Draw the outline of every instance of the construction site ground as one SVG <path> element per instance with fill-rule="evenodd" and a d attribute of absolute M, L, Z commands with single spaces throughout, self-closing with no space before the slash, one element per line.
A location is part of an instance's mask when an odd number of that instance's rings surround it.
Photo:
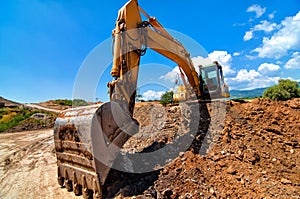
<path fill-rule="evenodd" d="M 119 171 L 112 169 L 103 190 L 105 198 L 300 198 L 300 99 L 279 102 L 262 99 L 255 99 L 250 102 L 242 101 L 229 101 L 219 104 L 217 111 L 210 107 L 211 120 L 209 128 L 209 139 L 201 134 L 203 129 L 198 129 L 201 135 L 197 135 L 190 148 L 185 151 L 180 152 L 178 157 L 172 160 L 165 166 L 156 171 L 140 174 L 132 174 Z M 56 175 L 56 160 L 53 141 L 53 129 L 48 129 L 0 134 L 0 198 L 82 198 L 58 186 Z M 181 115 L 187 114 L 178 106 L 171 106 L 163 108 L 160 104 L 143 104 L 143 106 L 138 106 L 135 111 L 135 116 L 141 125 L 141 131 L 124 145 L 124 152 L 136 153 L 147 150 L 155 150 L 165 145 L 171 144 L 175 136 L 181 136 L 186 120 L 193 118 L 188 113 L 182 121 Z"/>

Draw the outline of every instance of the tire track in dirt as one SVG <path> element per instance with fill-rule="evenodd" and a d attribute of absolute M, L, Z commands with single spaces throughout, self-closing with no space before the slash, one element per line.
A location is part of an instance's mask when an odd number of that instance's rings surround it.
<path fill-rule="evenodd" d="M 38 131 L 29 131 L 17 133 L 6 133 L 0 134 L 0 198 L 74 198 L 75 196 L 60 188 L 57 183 L 56 178 L 57 175 L 56 170 L 56 159 L 54 151 L 53 134 L 53 130 L 40 130 Z"/>

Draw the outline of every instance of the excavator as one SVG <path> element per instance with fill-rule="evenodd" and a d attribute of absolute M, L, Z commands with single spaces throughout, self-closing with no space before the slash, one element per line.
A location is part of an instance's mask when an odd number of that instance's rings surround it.
<path fill-rule="evenodd" d="M 230 97 L 229 89 L 227 85 L 224 81 L 224 79 L 222 67 L 218 62 L 219 61 L 214 61 L 213 63 L 205 65 L 199 65 L 199 74 L 200 88 L 202 95 L 202 99 L 206 97 L 211 99 L 228 98 Z M 179 68 L 180 76 L 183 81 L 183 85 L 178 85 L 177 90 L 173 95 L 173 100 L 176 102 L 185 101 L 189 99 L 190 97 L 187 88 L 189 88 L 188 84 L 185 79 L 182 69 Z M 178 77 L 175 82 L 179 82 Z"/>
<path fill-rule="evenodd" d="M 133 118 L 140 59 L 146 52 L 147 47 L 177 63 L 185 81 L 187 99 L 195 97 L 198 100 L 210 99 L 210 94 L 219 97 L 229 97 L 228 87 L 224 81 L 223 73 L 221 65 L 216 62 L 209 66 L 200 66 L 200 74 L 197 73 L 194 66 L 189 53 L 181 43 L 174 38 L 166 30 L 158 21 L 155 17 L 150 17 L 139 5 L 137 0 L 130 0 L 119 10 L 115 28 L 112 33 L 113 39 L 113 61 L 111 71 L 112 80 L 107 84 L 110 96 L 110 102 L 82 107 L 77 107 L 66 110 L 60 113 L 55 122 L 54 131 L 54 137 L 55 149 L 57 160 L 57 174 L 58 183 L 61 187 L 65 187 L 68 191 L 72 191 L 77 195 L 83 195 L 84 198 L 103 198 L 103 187 L 113 164 L 121 148 L 128 139 L 139 131 L 139 122 Z M 146 17 L 146 21 L 142 21 L 142 15 Z"/>

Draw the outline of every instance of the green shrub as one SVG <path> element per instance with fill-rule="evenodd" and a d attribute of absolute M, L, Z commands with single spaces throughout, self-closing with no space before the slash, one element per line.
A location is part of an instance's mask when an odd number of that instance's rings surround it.
<path fill-rule="evenodd" d="M 68 106 L 72 106 L 72 100 L 64 99 L 59 99 L 55 100 L 55 103 L 59 105 Z"/>
<path fill-rule="evenodd" d="M 295 81 L 294 81 L 287 79 L 280 79 L 278 85 L 273 86 L 266 89 L 263 94 L 263 97 L 266 98 L 273 100 L 288 100 L 288 99 L 300 97 L 300 89 L 298 83 Z"/>
<path fill-rule="evenodd" d="M 6 115 L 11 115 L 12 117 L 8 118 L 10 119 L 4 120 L 2 119 L 0 122 L 0 132 L 2 132 L 17 126 L 23 122 L 28 122 L 27 119 L 32 115 L 36 113 L 43 113 L 48 115 L 52 118 L 50 119 L 54 119 L 57 115 L 56 113 L 51 113 L 47 111 L 39 110 L 34 110 L 27 108 L 22 107 L 19 107 L 15 108 L 0 108 L 0 116 L 3 117 L 8 116 Z"/>
<path fill-rule="evenodd" d="M 27 108 L 18 108 L 15 110 L 13 110 L 18 112 L 18 114 L 10 119 L 11 120 L 1 122 L 0 125 L 0 132 L 2 132 L 6 130 L 16 126 L 22 121 L 30 117 L 34 112 L 32 112 Z"/>
<path fill-rule="evenodd" d="M 169 104 L 173 102 L 173 92 L 171 91 L 169 91 L 165 93 L 161 96 L 160 102 L 163 106 L 167 106 L 165 105 Z"/>
<path fill-rule="evenodd" d="M 59 99 L 55 100 L 55 103 L 59 105 L 68 106 L 85 106 L 89 104 L 85 101 L 86 100 L 78 99 L 70 100 L 66 99 Z"/>
<path fill-rule="evenodd" d="M 71 105 L 76 106 L 87 106 L 88 104 L 85 100 L 79 99 L 74 99 L 73 102 L 73 104 Z"/>

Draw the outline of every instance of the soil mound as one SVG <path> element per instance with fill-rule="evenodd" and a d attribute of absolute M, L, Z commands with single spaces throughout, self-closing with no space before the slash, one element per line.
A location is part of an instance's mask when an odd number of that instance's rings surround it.
<path fill-rule="evenodd" d="M 125 183 L 116 184 L 120 191 L 116 194 L 118 198 L 129 198 L 133 196 L 139 198 L 264 198 L 300 198 L 300 192 L 300 99 L 279 102 L 262 99 L 256 99 L 251 102 L 243 101 L 239 102 L 231 101 L 226 102 L 226 115 L 224 124 L 219 124 L 225 128 L 210 128 L 210 133 L 214 143 L 206 155 L 201 155 L 193 146 L 163 168 L 158 171 L 142 175 L 131 175 L 114 171 L 116 176 L 124 176 Z M 130 148 L 134 151 L 141 151 L 143 147 L 148 146 L 154 141 L 166 144 L 172 139 L 182 124 L 180 117 L 181 110 L 177 107 L 167 107 L 165 116 L 160 112 L 164 111 L 160 107 L 161 111 L 156 110 L 158 121 L 163 121 L 163 117 L 167 118 L 164 128 L 158 134 L 150 135 L 156 129 L 145 130 L 143 135 L 148 134 L 147 139 L 137 139 L 144 137 L 141 135 L 128 141 L 124 148 Z M 152 110 L 160 108 L 151 105 L 138 108 L 136 112 L 137 118 L 145 126 L 149 123 Z"/>

